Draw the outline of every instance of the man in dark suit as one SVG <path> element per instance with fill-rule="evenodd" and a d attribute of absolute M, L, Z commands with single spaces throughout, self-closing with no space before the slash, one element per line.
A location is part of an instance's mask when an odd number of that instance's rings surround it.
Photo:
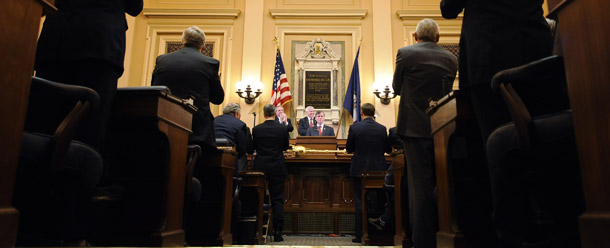
<path fill-rule="evenodd" d="M 459 73 L 460 89 L 470 93 L 474 111 L 480 128 L 484 144 L 493 130 L 500 125 L 510 121 L 510 113 L 498 92 L 492 92 L 490 84 L 492 76 L 501 70 L 518 66 L 552 55 L 552 40 L 550 28 L 544 17 L 542 8 L 543 0 L 493 0 L 489 1 L 477 0 L 442 0 L 440 5 L 443 17 L 450 19 L 456 18 L 465 8 L 460 40 Z"/>
<path fill-rule="evenodd" d="M 298 123 L 298 134 L 302 136 L 306 136 L 307 132 L 307 131 L 310 127 L 314 127 L 317 123 L 315 119 L 315 110 L 313 106 L 307 106 L 305 109 L 306 116 L 301 119 Z"/>
<path fill-rule="evenodd" d="M 288 132 L 292 132 L 294 129 L 290 119 L 288 118 L 284 111 L 284 109 L 282 106 L 278 106 L 277 108 L 276 106 L 276 115 L 275 120 L 279 123 L 285 126 L 286 126 Z"/>
<path fill-rule="evenodd" d="M 287 172 L 286 164 L 284 159 L 283 152 L 289 148 L 289 137 L 285 125 L 282 125 L 275 121 L 275 107 L 268 103 L 263 109 L 265 121 L 252 129 L 254 149 L 256 150 L 256 155 L 253 164 L 253 169 L 265 172 L 269 185 L 269 189 L 271 200 L 273 215 L 274 239 L 275 242 L 283 241 L 282 233 L 283 227 L 283 209 L 284 183 L 286 178 Z"/>
<path fill-rule="evenodd" d="M 461 0 L 441 0 L 441 11 L 444 18 L 452 19 L 457 17 L 460 12 L 464 11 L 463 21 L 460 40 L 460 90 L 469 94 L 480 131 L 481 138 L 485 146 L 491 133 L 502 124 L 512 121 L 510 114 L 500 94 L 491 90 L 491 79 L 498 72 L 505 69 L 519 66 L 551 55 L 553 47 L 551 30 L 543 15 L 543 0 L 501 0 L 483 1 Z M 521 186 L 510 173 L 497 173 L 502 169 L 488 162 L 492 195 L 493 217 L 498 239 L 501 247 L 522 247 L 522 242 L 524 238 L 523 215 L 522 204 L 515 200 L 514 193 L 515 187 L 510 187 L 508 182 L 517 186 Z M 521 93 L 522 100 L 528 105 L 531 116 L 537 116 L 537 106 L 546 106 L 538 100 Z M 547 87 L 542 84 L 524 84 L 527 88 L 538 87 Z M 532 92 L 545 92 L 543 90 L 532 90 Z M 518 92 L 519 86 L 514 86 Z"/>
<path fill-rule="evenodd" d="M 76 135 L 76 139 L 94 147 L 99 151 L 103 148 L 107 123 L 116 89 L 118 78 L 122 75 L 126 42 L 125 32 L 128 28 L 125 15 L 137 16 L 143 8 L 143 0 L 56 0 L 55 4 L 58 9 L 57 13 L 47 14 L 38 43 L 35 64 L 36 76 L 58 82 L 89 87 L 96 91 L 100 97 L 100 106 L 82 126 Z M 53 113 L 49 113 L 49 121 L 55 122 Z"/>
<path fill-rule="evenodd" d="M 322 111 L 317 111 L 315 116 L 316 122 L 316 124 L 312 127 L 308 128 L 307 133 L 306 131 L 306 136 L 335 136 L 334 130 L 332 127 L 324 125 L 325 117 L 325 113 Z"/>
<path fill-rule="evenodd" d="M 213 125 L 213 117 L 210 111 L 209 103 L 219 104 L 223 102 L 224 96 L 224 91 L 221 85 L 218 74 L 219 66 L 219 61 L 215 59 L 205 56 L 201 51 L 205 43 L 205 35 L 203 31 L 195 26 L 191 26 L 184 31 L 182 35 L 183 48 L 177 51 L 171 53 L 158 56 L 156 60 L 156 65 L 152 77 L 152 85 L 164 85 L 170 88 L 172 94 L 183 99 L 190 98 L 194 98 L 194 104 L 198 109 L 197 113 L 193 115 L 192 133 L 189 137 L 189 143 L 199 144 L 204 152 L 214 150 L 216 146 Z"/>
<path fill-rule="evenodd" d="M 431 136 L 430 119 L 425 112 L 430 98 L 438 100 L 444 95 L 450 92 L 457 69 L 457 58 L 452 54 L 436 44 L 439 39 L 439 27 L 433 19 L 424 19 L 417 24 L 415 35 L 416 44 L 398 49 L 393 85 L 394 93 L 401 95 L 397 123 L 397 133 L 402 138 L 405 151 L 408 181 L 409 212 L 413 240 L 415 247 L 422 248 L 436 247 L 436 234 L 438 227 L 436 203 L 433 191 L 436 183 L 435 178 L 434 147 L 433 140 Z"/>
<path fill-rule="evenodd" d="M 384 153 L 390 153 L 391 149 L 388 140 L 387 131 L 386 127 L 378 123 L 374 120 L 375 108 L 371 103 L 366 103 L 361 106 L 361 113 L 363 120 L 350 126 L 345 150 L 349 153 L 354 153 L 349 171 L 349 175 L 353 180 L 353 186 L 355 210 L 355 237 L 352 241 L 356 243 L 361 243 L 362 231 L 363 226 L 362 218 L 361 175 L 362 171 L 385 171 L 388 167 L 385 161 Z"/>
<path fill-rule="evenodd" d="M 252 153 L 252 139 L 249 128 L 244 122 L 240 120 L 241 115 L 240 110 L 241 110 L 239 104 L 235 103 L 228 103 L 223 110 L 223 115 L 217 116 L 214 120 L 214 129 L 216 138 L 224 138 L 228 139 L 229 143 L 236 146 L 237 156 L 235 174 L 238 170 L 243 171 L 247 170 L 247 166 L 246 153 Z"/>

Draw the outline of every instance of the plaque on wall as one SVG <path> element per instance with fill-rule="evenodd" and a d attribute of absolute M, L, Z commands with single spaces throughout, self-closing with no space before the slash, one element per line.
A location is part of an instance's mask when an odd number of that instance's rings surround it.
<path fill-rule="evenodd" d="M 305 106 L 312 106 L 316 109 L 331 109 L 331 71 L 305 71 Z"/>

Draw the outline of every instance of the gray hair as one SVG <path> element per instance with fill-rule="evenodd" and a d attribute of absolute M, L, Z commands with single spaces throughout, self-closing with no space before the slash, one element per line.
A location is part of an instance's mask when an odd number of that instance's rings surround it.
<path fill-rule="evenodd" d="M 275 116 L 275 106 L 271 104 L 266 104 L 263 109 L 263 113 L 265 117 L 270 117 Z"/>
<path fill-rule="evenodd" d="M 199 49 L 200 49 L 204 46 L 205 40 L 205 34 L 201 29 L 196 26 L 193 26 L 186 28 L 182 35 L 182 43 L 183 43 L 185 47 L 193 47 Z"/>
<path fill-rule="evenodd" d="M 305 109 L 305 111 L 309 111 L 310 110 L 315 108 L 312 106 L 307 106 Z"/>
<path fill-rule="evenodd" d="M 238 113 L 240 112 L 240 108 L 239 104 L 235 103 L 228 103 L 223 109 L 223 114 L 233 114 Z"/>
<path fill-rule="evenodd" d="M 416 30 L 417 38 L 420 40 L 436 42 L 436 39 L 440 32 L 440 29 L 438 25 L 433 19 L 425 18 L 419 22 L 416 28 Z"/>

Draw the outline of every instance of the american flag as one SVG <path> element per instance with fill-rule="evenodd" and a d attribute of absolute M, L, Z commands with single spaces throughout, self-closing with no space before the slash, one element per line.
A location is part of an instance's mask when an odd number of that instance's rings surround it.
<path fill-rule="evenodd" d="M 291 95 L 289 86 L 284 68 L 281 56 L 279 49 L 277 49 L 276 56 L 275 70 L 274 75 L 272 93 L 270 103 L 277 107 L 281 106 L 290 101 L 292 101 L 292 97 Z"/>

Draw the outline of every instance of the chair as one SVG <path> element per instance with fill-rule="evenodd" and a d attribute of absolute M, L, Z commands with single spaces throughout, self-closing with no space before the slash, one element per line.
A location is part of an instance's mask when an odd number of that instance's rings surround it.
<path fill-rule="evenodd" d="M 101 155 L 88 145 L 72 139 L 81 122 L 86 118 L 88 113 L 99 105 L 99 98 L 96 92 L 89 88 L 52 82 L 41 78 L 33 77 L 31 87 L 25 126 L 23 134 L 13 198 L 14 205 L 20 211 L 20 219 L 17 242 L 18 246 L 72 245 L 74 241 L 81 242 L 86 237 L 91 199 L 93 188 L 99 181 L 102 174 L 103 164 Z"/>
<path fill-rule="evenodd" d="M 577 217 L 585 209 L 572 120 L 567 93 L 567 86 L 562 56 L 554 55 L 522 66 L 501 71 L 493 77 L 491 85 L 493 90 L 499 90 L 510 111 L 513 121 L 497 128 L 490 136 L 487 143 L 487 153 L 494 203 L 494 217 L 500 242 L 512 242 L 529 247 L 578 247 Z"/>

